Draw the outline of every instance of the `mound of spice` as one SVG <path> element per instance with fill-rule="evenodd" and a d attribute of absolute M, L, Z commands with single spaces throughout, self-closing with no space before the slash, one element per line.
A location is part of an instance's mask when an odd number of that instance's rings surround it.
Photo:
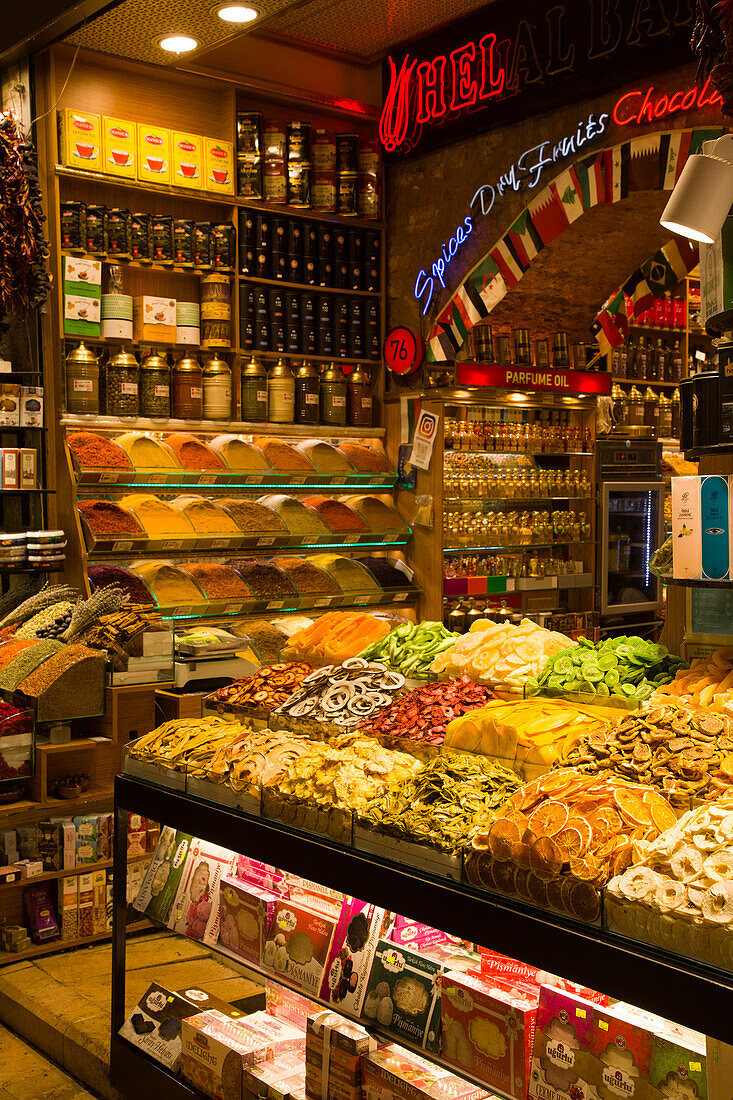
<path fill-rule="evenodd" d="M 147 587 L 137 575 L 129 570 L 117 565 L 93 565 L 88 567 L 88 576 L 94 590 L 112 586 L 122 587 L 128 594 L 130 603 L 144 604 L 153 604 L 153 596 Z"/>
<path fill-rule="evenodd" d="M 232 568 L 223 564 L 198 562 L 181 564 L 181 568 L 187 571 L 193 577 L 204 592 L 208 599 L 224 599 L 228 598 L 239 599 L 251 598 L 252 591 L 239 574 Z"/>
<path fill-rule="evenodd" d="M 145 532 L 135 516 L 126 508 L 114 502 L 103 500 L 80 500 L 77 505 L 80 516 L 85 520 L 94 536 L 116 535 L 124 535 L 136 538 L 145 538 Z"/>
<path fill-rule="evenodd" d="M 215 502 L 220 508 L 226 508 L 233 518 L 239 530 L 245 534 L 287 534 L 287 528 L 278 515 L 268 506 L 260 502 L 250 501 L 238 498 L 217 498 Z"/>
<path fill-rule="evenodd" d="M 205 595 L 189 573 L 168 563 L 157 561 L 148 561 L 135 564 L 134 568 L 152 592 L 159 606 L 164 607 L 191 604 L 200 604 L 205 602 Z"/>
<path fill-rule="evenodd" d="M 282 494 L 274 494 L 260 497 L 258 502 L 270 508 L 279 516 L 291 535 L 300 536 L 329 536 L 329 529 L 318 514 L 298 499 Z"/>
<path fill-rule="evenodd" d="M 238 436 L 222 434 L 211 440 L 211 448 L 218 453 L 229 468 L 248 473 L 264 473 L 271 469 L 270 464 L 260 448 Z"/>
<path fill-rule="evenodd" d="M 180 535 L 192 536 L 194 532 L 191 522 L 181 510 L 150 494 L 129 494 L 122 497 L 119 503 L 122 507 L 130 510 L 138 519 L 149 537 L 174 537 Z"/>
<path fill-rule="evenodd" d="M 13 638 L 4 642 L 0 648 L 0 671 L 9 665 L 16 656 L 28 648 L 37 644 L 37 640 L 35 638 L 31 640 L 17 640 Z"/>
<path fill-rule="evenodd" d="M 362 495 L 349 498 L 349 504 L 361 515 L 372 531 L 380 533 L 406 532 L 410 529 L 394 507 L 379 496 L 371 495 Z"/>
<path fill-rule="evenodd" d="M 366 593 L 380 590 L 379 586 L 370 572 L 358 562 L 342 555 L 323 553 L 310 556 L 309 561 L 328 572 L 344 592 Z"/>
<path fill-rule="evenodd" d="M 313 595 L 324 596 L 341 594 L 341 590 L 333 578 L 327 573 L 306 559 L 297 557 L 277 556 L 272 559 L 274 565 L 284 571 L 291 580 L 301 595 Z"/>
<path fill-rule="evenodd" d="M 299 616 L 293 616 L 286 619 L 265 620 L 261 619 L 247 620 L 246 625 L 243 629 L 246 634 L 247 638 L 256 649 L 263 663 L 273 663 L 277 661 L 281 651 L 288 641 L 291 634 L 312 624 L 312 620 Z M 237 627 L 232 629 L 238 634 Z"/>
<path fill-rule="evenodd" d="M 183 468 L 197 470 L 221 470 L 225 468 L 225 463 L 221 456 L 205 442 L 190 434 L 184 433 L 171 433 L 165 436 L 165 442 L 172 448 Z"/>
<path fill-rule="evenodd" d="M 186 496 L 182 495 L 171 501 L 172 506 L 184 513 L 195 531 L 201 533 L 238 533 L 239 529 L 233 517 L 225 510 L 219 507 L 213 502 L 201 496 Z"/>
<path fill-rule="evenodd" d="M 118 436 L 116 441 L 125 451 L 136 469 L 146 469 L 179 468 L 180 464 L 172 449 L 165 443 L 146 433 L 140 432 L 129 432 Z"/>
<path fill-rule="evenodd" d="M 42 636 L 38 633 L 48 628 L 59 626 L 63 624 L 68 625 L 71 619 L 71 615 L 74 605 L 71 601 L 63 600 L 55 603 L 35 614 L 20 627 L 16 633 L 16 638 L 30 639 Z"/>
<path fill-rule="evenodd" d="M 279 568 L 266 560 L 256 559 L 243 559 L 241 560 L 231 560 L 227 563 L 243 578 L 256 596 L 264 598 L 290 597 L 299 595 L 297 590 L 287 575 Z"/>
<path fill-rule="evenodd" d="M 296 448 L 280 440 L 265 436 L 260 436 L 254 438 L 254 443 L 263 453 L 274 470 L 279 471 L 299 471 L 305 473 L 315 473 L 314 468 L 308 457 Z"/>
<path fill-rule="evenodd" d="M 323 441 L 310 439 L 302 441 L 296 445 L 298 450 L 308 457 L 317 471 L 324 474 L 353 474 L 355 470 L 353 465 L 341 450 Z"/>
<path fill-rule="evenodd" d="M 106 661 L 103 655 L 81 644 L 64 645 L 61 650 L 51 655 L 21 682 L 18 690 L 29 697 L 38 699 L 37 715 L 38 721 L 48 721 L 65 716 L 93 714 L 104 710 L 104 680 Z"/>
<path fill-rule="evenodd" d="M 10 691 L 15 691 L 27 677 L 53 655 L 66 648 L 63 643 L 54 639 L 44 639 L 39 641 L 30 649 L 18 654 L 0 673 L 0 688 Z"/>
<path fill-rule="evenodd" d="M 358 472 L 365 473 L 394 473 L 392 467 L 384 454 L 375 448 L 369 447 L 361 443 L 350 441 L 342 441 L 338 448 L 349 460 Z"/>
<path fill-rule="evenodd" d="M 465 675 L 457 679 L 437 682 L 413 690 L 395 700 L 391 705 L 362 723 L 358 731 L 387 739 L 405 738 L 437 746 L 443 743 L 448 722 L 470 711 L 481 707 L 496 697 L 489 688 L 476 684 Z"/>
<path fill-rule="evenodd" d="M 357 559 L 359 564 L 366 568 L 382 589 L 391 589 L 408 587 L 412 584 L 411 571 L 406 572 L 398 566 L 398 562 L 386 558 L 376 557 L 365 557 Z"/>
<path fill-rule="evenodd" d="M 68 445 L 82 469 L 93 468 L 132 469 L 132 462 L 124 450 L 114 441 L 98 433 L 87 432 L 71 433 L 67 438 Z"/>
<path fill-rule="evenodd" d="M 344 502 L 333 498 L 322 496 L 313 496 L 304 499 L 305 504 L 317 511 L 330 530 L 334 533 L 369 533 L 369 528 L 360 514 Z"/>
<path fill-rule="evenodd" d="M 285 702 L 299 688 L 302 681 L 312 670 L 311 666 L 305 663 L 290 662 L 273 664 L 262 668 L 251 676 L 239 679 L 217 691 L 207 699 L 207 703 L 219 710 L 233 710 L 244 709 L 271 710 Z"/>

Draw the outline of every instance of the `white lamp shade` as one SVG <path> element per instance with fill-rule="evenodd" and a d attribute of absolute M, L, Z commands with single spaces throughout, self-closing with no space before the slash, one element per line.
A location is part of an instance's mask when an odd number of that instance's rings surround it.
<path fill-rule="evenodd" d="M 733 203 L 733 162 L 701 154 L 693 154 L 688 159 L 660 219 L 660 224 L 671 231 L 700 242 L 713 243 L 717 237 Z"/>

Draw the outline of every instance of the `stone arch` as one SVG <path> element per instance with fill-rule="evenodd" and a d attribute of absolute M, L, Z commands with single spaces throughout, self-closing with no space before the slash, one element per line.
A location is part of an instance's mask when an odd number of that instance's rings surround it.
<path fill-rule="evenodd" d="M 453 359 L 474 326 L 486 318 L 512 287 L 516 285 L 537 255 L 581 216 L 596 205 L 616 203 L 634 191 L 672 190 L 689 155 L 700 151 L 703 141 L 717 138 L 727 131 L 722 126 L 644 134 L 577 160 L 554 178 L 522 211 L 492 248 L 483 256 L 463 280 L 437 318 L 427 337 L 426 362 L 445 362 Z"/>

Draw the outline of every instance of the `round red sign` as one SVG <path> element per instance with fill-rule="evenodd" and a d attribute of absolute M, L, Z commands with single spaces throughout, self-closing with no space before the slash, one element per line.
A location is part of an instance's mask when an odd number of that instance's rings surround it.
<path fill-rule="evenodd" d="M 383 353 L 387 368 L 394 373 L 400 375 L 408 375 L 415 372 L 422 362 L 424 353 L 424 345 L 421 339 L 411 330 L 401 325 L 392 329 L 385 338 Z"/>

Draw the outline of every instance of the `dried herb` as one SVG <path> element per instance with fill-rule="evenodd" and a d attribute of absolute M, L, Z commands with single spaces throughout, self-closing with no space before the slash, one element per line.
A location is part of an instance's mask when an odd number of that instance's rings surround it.
<path fill-rule="evenodd" d="M 40 592 L 22 603 L 13 611 L 8 614 L 0 623 L 0 629 L 25 621 L 38 612 L 60 601 L 78 599 L 79 595 L 78 591 L 71 586 L 61 585 L 59 586 L 47 586 Z"/>
<path fill-rule="evenodd" d="M 17 655 L 0 674 L 0 688 L 10 691 L 15 691 L 24 680 L 50 657 L 65 648 L 62 642 L 52 639 L 37 642 L 30 648 Z"/>
<path fill-rule="evenodd" d="M 70 624 L 62 636 L 62 640 L 69 641 L 93 624 L 102 616 L 118 610 L 127 600 L 127 594 L 124 589 L 115 587 L 107 587 L 98 590 L 87 600 L 79 602 L 73 611 Z"/>

